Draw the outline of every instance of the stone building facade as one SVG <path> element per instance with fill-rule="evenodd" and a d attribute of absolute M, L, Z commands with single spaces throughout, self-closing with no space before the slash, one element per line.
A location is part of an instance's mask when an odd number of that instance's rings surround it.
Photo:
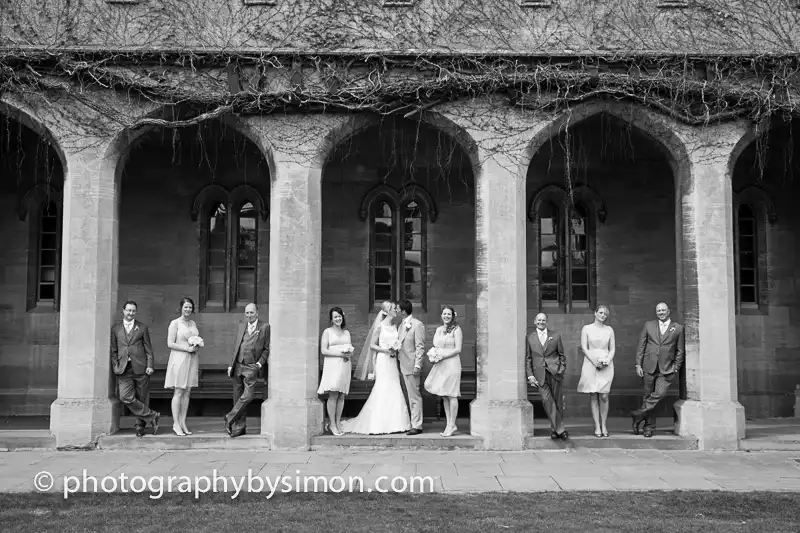
<path fill-rule="evenodd" d="M 640 103 L 597 98 L 548 111 L 509 105 L 508 95 L 486 93 L 392 115 L 312 109 L 305 112 L 226 113 L 200 121 L 180 106 L 160 105 L 145 97 L 94 87 L 80 97 L 63 93 L 43 99 L 11 91 L 2 94 L 0 145 L 0 228 L 7 244 L 0 248 L 0 415 L 48 415 L 59 447 L 84 446 L 116 428 L 119 412 L 109 368 L 109 332 L 123 301 L 137 300 L 140 319 L 150 325 L 159 369 L 167 365 L 166 330 L 181 297 L 189 296 L 199 305 L 196 320 L 206 342 L 201 367 L 215 372 L 223 368 L 245 303 L 254 300 L 273 328 L 266 400 L 262 404 L 262 432 L 275 448 L 305 448 L 322 429 L 324 412 L 316 391 L 320 371 L 319 338 L 331 306 L 342 307 L 359 346 L 381 299 L 409 297 L 431 340 L 443 305 L 454 305 L 464 332 L 463 381 L 475 393 L 469 406 L 470 430 L 489 449 L 521 449 L 533 429 L 533 410 L 524 376 L 524 339 L 540 309 L 549 312 L 550 326 L 564 334 L 568 360 L 566 395 L 568 417 L 588 416 L 588 401 L 575 392 L 581 366 L 580 331 L 598 304 L 608 304 L 617 341 L 616 374 L 611 399 L 612 414 L 625 415 L 642 398 L 633 360 L 639 333 L 660 300 L 670 304 L 674 318 L 687 326 L 685 374 L 663 408 L 679 434 L 696 437 L 703 448 L 735 449 L 745 434 L 745 418 L 791 416 L 795 385 L 800 382 L 800 290 L 797 286 L 800 222 L 793 208 L 796 140 L 793 123 L 767 128 L 742 119 L 693 125 Z M 244 80 L 259 77 L 268 93 L 297 86 L 327 86 L 311 60 L 312 44 L 304 42 L 268 73 L 246 65 L 235 75 L 222 66 L 170 66 L 164 77 L 188 88 L 214 79 L 214 91 L 247 92 Z M 97 51 L 110 50 L 120 43 L 97 43 L 77 25 L 72 31 Z M 523 17 L 552 10 L 560 21 L 565 8 L 527 9 L 514 3 Z M 96 1 L 101 18 L 120 12 L 120 5 Z M 432 77 L 389 67 L 386 77 Z M 136 122 L 116 121 L 100 110 L 113 108 Z M 652 6 L 646 11 L 660 17 L 680 17 L 674 11 Z M 545 52 L 555 57 L 568 49 L 563 41 Z M 396 50 L 399 27 L 382 48 Z M 357 57 L 359 52 L 339 45 L 339 55 Z M 149 9 L 133 1 L 128 13 Z M 176 118 L 192 124 L 160 126 Z M 405 20 L 392 5 L 392 21 Z M 232 50 L 251 51 L 243 41 Z"/>

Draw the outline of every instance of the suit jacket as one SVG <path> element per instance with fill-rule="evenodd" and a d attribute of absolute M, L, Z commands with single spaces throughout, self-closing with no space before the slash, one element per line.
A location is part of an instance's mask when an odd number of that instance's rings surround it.
<path fill-rule="evenodd" d="M 134 374 L 144 375 L 147 368 L 154 368 L 154 357 L 148 327 L 135 319 L 130 336 L 126 332 L 123 322 L 119 322 L 112 326 L 111 333 L 110 353 L 112 367 L 115 374 L 119 375 L 123 373 L 128 362 L 131 362 L 132 370 Z"/>
<path fill-rule="evenodd" d="M 243 354 L 243 364 L 253 365 L 257 362 L 261 364 L 262 370 L 266 365 L 269 356 L 270 336 L 270 326 L 265 322 L 259 320 L 257 323 L 257 339 L 253 344 L 251 349 L 245 351 Z M 239 324 L 232 351 L 231 362 L 229 366 L 233 367 L 237 362 L 237 358 L 239 350 L 247 330 L 247 321 L 243 321 Z"/>
<path fill-rule="evenodd" d="M 404 323 L 400 324 L 399 334 L 398 338 L 401 344 L 401 348 L 398 354 L 398 358 L 402 374 L 407 375 L 413 374 L 415 366 L 423 367 L 422 361 L 425 351 L 425 328 L 422 322 L 411 315 L 411 327 L 407 329 Z"/>
<path fill-rule="evenodd" d="M 685 343 L 683 326 L 673 321 L 670 324 L 664 336 L 660 335 L 659 320 L 647 321 L 642 331 L 636 355 L 636 364 L 642 366 L 644 373 L 653 374 L 660 368 L 661 372 L 666 375 L 680 370 L 684 360 Z"/>
<path fill-rule="evenodd" d="M 557 380 L 562 380 L 566 369 L 566 357 L 564 352 L 561 334 L 554 331 L 548 330 L 548 334 L 544 346 L 539 342 L 538 329 L 528 335 L 526 346 L 526 370 L 528 378 L 534 376 L 539 384 L 544 384 L 545 380 L 545 372 L 549 372 Z"/>

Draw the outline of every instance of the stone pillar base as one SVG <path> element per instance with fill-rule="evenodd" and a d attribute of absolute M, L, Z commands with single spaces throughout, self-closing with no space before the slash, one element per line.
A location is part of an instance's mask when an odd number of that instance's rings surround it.
<path fill-rule="evenodd" d="M 527 400 L 486 400 L 476 399 L 470 405 L 470 427 L 472 435 L 483 439 L 483 449 L 492 450 L 522 450 L 525 446 L 525 439 L 533 434 L 533 405 Z"/>
<path fill-rule="evenodd" d="M 686 400 L 678 400 L 674 407 L 678 416 L 675 425 L 675 433 L 681 436 L 689 436 L 698 438 L 699 450 L 737 450 L 741 440 L 745 438 L 745 414 L 744 407 L 737 402 L 717 402 Z"/>
<path fill-rule="evenodd" d="M 322 402 L 317 398 L 302 400 L 269 398 L 261 405 L 261 434 L 269 438 L 270 449 L 277 450 L 310 450 L 312 437 L 322 434 L 324 414 Z"/>
<path fill-rule="evenodd" d="M 103 435 L 111 434 L 113 428 L 116 424 L 114 414 L 114 406 L 109 398 L 95 399 L 63 399 L 59 398 L 51 406 L 51 417 L 50 430 L 56 440 L 57 449 L 94 449 L 98 438 Z"/>

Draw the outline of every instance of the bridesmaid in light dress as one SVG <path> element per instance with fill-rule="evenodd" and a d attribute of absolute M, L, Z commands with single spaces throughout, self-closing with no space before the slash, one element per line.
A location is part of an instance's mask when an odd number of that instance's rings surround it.
<path fill-rule="evenodd" d="M 440 436 L 447 437 L 452 436 L 457 430 L 456 422 L 458 410 L 458 400 L 460 396 L 461 370 L 460 354 L 462 349 L 463 336 L 461 328 L 457 324 L 455 310 L 447 304 L 443 308 L 441 316 L 442 325 L 437 328 L 433 340 L 433 348 L 427 353 L 434 364 L 424 384 L 426 390 L 433 395 L 442 396 L 446 418 L 446 427 Z"/>
<path fill-rule="evenodd" d="M 169 325 L 167 344 L 171 351 L 166 372 L 164 388 L 173 388 L 174 392 L 171 404 L 173 420 L 173 432 L 179 436 L 192 435 L 186 425 L 186 420 L 191 388 L 198 386 L 199 368 L 199 362 L 197 352 L 197 347 L 189 345 L 188 339 L 199 334 L 197 327 L 194 321 L 190 318 L 194 312 L 194 302 L 189 298 L 183 298 L 180 303 L 180 317 L 173 320 Z"/>
<path fill-rule="evenodd" d="M 321 340 L 321 352 L 324 357 L 323 366 L 323 371 L 318 390 L 318 394 L 328 393 L 326 405 L 330 423 L 330 430 L 336 436 L 344 434 L 340 427 L 345 397 L 349 391 L 352 365 L 350 359 L 354 350 L 351 341 L 350 333 L 347 329 L 344 314 L 341 308 L 333 307 L 329 312 L 329 318 L 331 326 L 324 330 Z"/>
<path fill-rule="evenodd" d="M 609 307 L 600 304 L 596 309 L 594 322 L 583 327 L 581 333 L 581 347 L 584 357 L 580 380 L 576 392 L 589 394 L 591 409 L 595 427 L 595 437 L 608 437 L 607 418 L 609 406 L 608 397 L 614 376 L 615 335 L 613 328 L 605 324 L 610 314 Z"/>

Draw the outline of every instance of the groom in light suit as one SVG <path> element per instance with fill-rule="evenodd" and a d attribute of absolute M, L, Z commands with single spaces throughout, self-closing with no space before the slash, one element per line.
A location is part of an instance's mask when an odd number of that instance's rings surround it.
<path fill-rule="evenodd" d="M 670 386 L 678 375 L 684 360 L 685 340 L 683 326 L 670 320 L 670 310 L 667 304 L 662 302 L 657 305 L 656 312 L 658 320 L 648 321 L 642 331 L 636 355 L 636 370 L 638 377 L 643 378 L 645 398 L 641 407 L 631 413 L 633 421 L 633 432 L 636 436 L 639 432 L 639 425 L 644 422 L 644 437 L 652 437 L 656 427 L 653 411 L 661 399 L 665 397 Z"/>
<path fill-rule="evenodd" d="M 399 305 L 403 319 L 400 325 L 399 336 L 401 347 L 397 356 L 407 392 L 412 429 L 408 431 L 406 435 L 416 435 L 422 433 L 423 418 L 422 413 L 422 399 L 420 391 L 420 375 L 422 367 L 422 360 L 425 349 L 425 328 L 422 322 L 412 316 L 412 303 L 404 299 Z"/>

